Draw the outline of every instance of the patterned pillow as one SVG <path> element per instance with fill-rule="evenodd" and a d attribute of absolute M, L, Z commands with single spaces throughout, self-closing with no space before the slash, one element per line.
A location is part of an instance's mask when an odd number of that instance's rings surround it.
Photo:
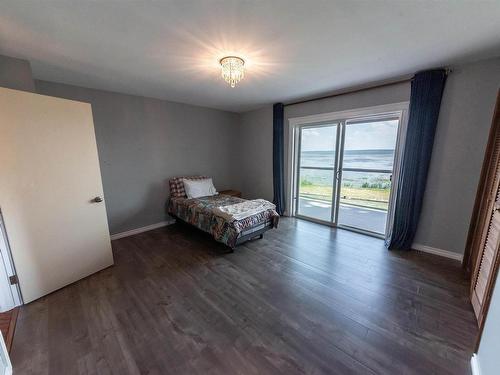
<path fill-rule="evenodd" d="M 196 180 L 200 180 L 207 179 L 210 177 L 202 176 L 192 176 L 188 177 L 175 177 L 169 180 L 170 190 L 170 196 L 173 197 L 180 197 L 185 198 L 187 197 L 184 186 L 183 179 Z"/>

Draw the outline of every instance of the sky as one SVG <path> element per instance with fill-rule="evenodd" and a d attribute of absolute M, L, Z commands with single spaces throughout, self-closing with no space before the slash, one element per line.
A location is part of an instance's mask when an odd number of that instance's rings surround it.
<path fill-rule="evenodd" d="M 394 149 L 396 142 L 398 120 L 393 120 L 389 121 L 385 121 L 366 123 L 346 124 L 345 146 L 345 150 L 385 149 Z M 309 128 L 303 129 L 301 151 L 329 151 L 334 150 L 336 142 L 336 126 Z"/>

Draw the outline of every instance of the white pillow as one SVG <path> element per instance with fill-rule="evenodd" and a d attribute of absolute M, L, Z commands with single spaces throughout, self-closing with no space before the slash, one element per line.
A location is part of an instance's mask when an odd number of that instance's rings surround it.
<path fill-rule="evenodd" d="M 211 178 L 206 178 L 208 179 L 196 180 L 183 179 L 184 186 L 187 198 L 195 198 L 207 196 L 212 196 L 218 194 L 214 186 Z"/>

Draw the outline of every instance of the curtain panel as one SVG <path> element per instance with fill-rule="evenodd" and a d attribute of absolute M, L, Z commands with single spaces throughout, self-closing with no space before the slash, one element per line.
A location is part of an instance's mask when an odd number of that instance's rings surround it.
<path fill-rule="evenodd" d="M 386 240 L 386 246 L 391 250 L 409 250 L 414 240 L 421 211 L 424 194 L 439 113 L 442 95 L 447 75 L 446 70 L 441 69 L 418 72 L 412 80 L 408 122 L 406 138 L 395 200 L 395 210 L 391 237 Z"/>
<path fill-rule="evenodd" d="M 277 103 L 273 105 L 273 202 L 276 206 L 276 210 L 279 215 L 283 215 L 285 208 L 285 198 L 284 193 L 285 189 L 284 178 L 284 105 L 281 103 Z"/>

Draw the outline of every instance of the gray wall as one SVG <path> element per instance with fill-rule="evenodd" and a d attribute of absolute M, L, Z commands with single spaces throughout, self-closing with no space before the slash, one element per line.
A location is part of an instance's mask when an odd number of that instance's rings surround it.
<path fill-rule="evenodd" d="M 497 278 L 496 285 L 492 297 L 490 306 L 485 323 L 478 352 L 477 353 L 482 375 L 493 375 L 498 374 L 500 365 L 499 355 L 500 351 L 500 289 L 499 282 L 500 278 Z"/>
<path fill-rule="evenodd" d="M 233 187 L 232 160 L 238 115 L 232 113 L 154 99 L 78 87 L 42 81 L 35 81 L 38 93 L 91 103 L 92 108 L 109 224 L 111 233 L 116 233 L 160 222 L 166 219 L 165 209 L 164 205 L 168 195 L 168 179 L 173 176 L 203 174 L 213 176 L 216 188 L 221 189 Z"/>
<path fill-rule="evenodd" d="M 31 66 L 29 62 L 25 60 L 10 57 L 2 55 L 0 55 L 0 86 L 8 88 L 26 91 L 35 92 L 35 87 L 32 75 Z"/>
<path fill-rule="evenodd" d="M 475 63 L 455 67 L 447 82 L 443 98 L 421 217 L 415 243 L 458 253 L 463 253 L 486 143 L 500 80 L 500 59 L 492 59 Z M 251 160 L 242 158 L 242 174 L 253 177 L 248 179 L 241 179 L 242 191 L 248 191 L 251 197 L 272 195 L 272 107 L 268 106 L 262 109 L 241 114 L 240 123 L 246 136 L 242 141 L 241 149 L 256 149 L 261 155 L 253 165 Z M 287 107 L 285 111 L 285 148 L 288 140 L 288 118 L 405 101 L 409 100 L 411 86 L 407 83 L 385 87 Z M 265 154 L 269 159 L 263 161 Z M 259 177 L 258 170 L 262 171 Z"/>
<path fill-rule="evenodd" d="M 272 180 L 273 176 L 272 155 L 272 149 L 273 135 L 272 122 L 273 110 L 271 105 L 266 107 L 240 115 L 238 130 L 238 152 L 236 156 L 238 167 L 238 171 L 237 175 L 239 186 L 244 198 L 264 198 L 272 201 L 273 197 L 273 187 Z"/>
<path fill-rule="evenodd" d="M 500 87 L 500 58 L 454 67 L 448 78 L 443 96 L 422 212 L 415 242 L 421 244 L 463 254 L 474 202 L 489 131 L 491 124 L 497 93 Z"/>

